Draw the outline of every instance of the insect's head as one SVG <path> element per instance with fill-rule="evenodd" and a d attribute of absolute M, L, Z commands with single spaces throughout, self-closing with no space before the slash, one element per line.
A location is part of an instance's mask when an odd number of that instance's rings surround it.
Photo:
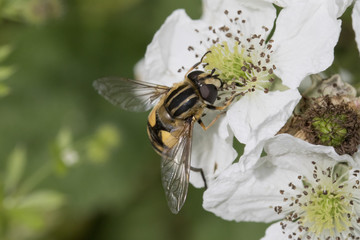
<path fill-rule="evenodd" d="M 214 103 L 218 95 L 218 90 L 223 86 L 223 82 L 222 81 L 218 76 L 219 75 L 214 75 L 215 69 L 209 74 L 199 70 L 190 72 L 187 76 L 188 80 L 189 79 L 195 84 L 199 91 L 202 98 L 208 102 L 212 104 Z"/>

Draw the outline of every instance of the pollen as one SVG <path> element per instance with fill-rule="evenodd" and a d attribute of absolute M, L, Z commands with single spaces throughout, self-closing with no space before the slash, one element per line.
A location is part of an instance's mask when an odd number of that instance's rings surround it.
<path fill-rule="evenodd" d="M 229 47 L 229 43 L 225 41 L 224 42 L 216 44 L 210 47 L 211 53 L 206 56 L 204 60 L 206 71 L 211 71 L 212 69 L 216 69 L 216 73 L 219 74 L 219 78 L 229 85 L 234 82 L 239 89 L 244 92 L 249 92 L 254 90 L 252 89 L 260 90 L 265 92 L 271 85 L 270 79 L 275 76 L 266 71 L 267 67 L 262 65 L 261 56 L 261 52 L 257 57 L 254 45 L 252 45 L 247 49 L 236 42 L 232 43 L 233 47 Z"/>
<path fill-rule="evenodd" d="M 302 217 L 302 221 L 306 224 L 310 224 L 309 231 L 319 235 L 325 230 L 329 231 L 333 236 L 337 232 L 342 232 L 348 230 L 346 229 L 352 225 L 349 217 L 348 219 L 348 215 L 351 214 L 350 208 L 350 204 L 349 200 L 344 198 L 344 192 L 334 189 L 330 186 L 324 186 L 325 188 L 329 188 L 329 190 L 318 189 L 316 192 L 309 197 L 309 204 L 301 208 L 307 213 Z"/>
<path fill-rule="evenodd" d="M 257 91 L 268 92 L 272 89 L 273 81 L 277 78 L 274 73 L 276 66 L 271 60 L 273 40 L 266 40 L 268 34 L 269 28 L 264 26 L 261 28 L 260 33 L 249 33 L 245 34 L 243 30 L 248 28 L 245 20 L 241 19 L 242 11 L 238 10 L 234 12 L 227 10 L 223 12 L 229 21 L 227 25 L 215 26 L 211 26 L 207 27 L 205 32 L 198 33 L 206 36 L 203 41 L 200 41 L 200 45 L 210 51 L 203 59 L 203 67 L 205 71 L 210 73 L 214 70 L 219 77 L 225 84 L 225 86 L 235 86 L 235 89 L 231 88 L 231 91 L 246 93 L 251 93 Z M 193 48 L 189 46 L 189 49 L 193 50 Z"/>

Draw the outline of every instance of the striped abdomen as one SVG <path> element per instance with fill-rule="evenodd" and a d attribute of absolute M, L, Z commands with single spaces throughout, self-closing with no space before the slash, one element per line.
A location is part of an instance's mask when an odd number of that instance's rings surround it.
<path fill-rule="evenodd" d="M 179 141 L 179 137 L 183 128 L 183 127 L 186 122 L 185 120 L 176 120 L 170 116 L 166 109 L 165 109 L 164 105 L 157 105 L 151 112 L 148 117 L 147 130 L 151 143 L 156 152 L 162 155 L 164 148 L 171 148 Z"/>
<path fill-rule="evenodd" d="M 148 118 L 147 131 L 153 147 L 159 154 L 163 153 L 164 148 L 171 148 L 179 142 L 179 138 L 183 131 L 185 126 L 191 121 L 193 121 L 193 116 L 197 117 L 202 114 L 203 109 L 202 106 L 203 102 L 199 98 L 197 91 L 192 85 L 186 82 L 184 82 L 174 87 L 163 97 L 150 113 Z"/>

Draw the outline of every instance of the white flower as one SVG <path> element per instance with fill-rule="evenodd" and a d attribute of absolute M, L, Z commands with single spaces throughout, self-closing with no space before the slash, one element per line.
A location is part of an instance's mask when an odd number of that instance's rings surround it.
<path fill-rule="evenodd" d="M 134 69 L 134 75 L 135 79 L 140 80 L 144 80 L 144 63 L 145 65 L 144 60 L 144 58 L 143 58 L 135 64 Z"/>
<path fill-rule="evenodd" d="M 351 4 L 353 4 L 354 0 L 332 0 L 335 4 L 334 11 L 336 15 L 336 17 L 340 17 Z M 329 2 L 331 2 L 330 0 Z"/>
<path fill-rule="evenodd" d="M 331 15 L 332 13 L 334 17 L 339 18 L 354 1 L 355 0 L 329 0 L 325 1 L 321 1 L 318 3 L 322 4 L 326 4 L 329 12 Z M 273 2 L 277 5 L 282 7 L 286 7 L 292 4 L 293 4 L 294 1 L 298 1 L 296 0 L 274 0 Z"/>
<path fill-rule="evenodd" d="M 355 39 L 357 43 L 358 49 L 360 52 L 360 0 L 356 0 L 356 2 L 355 2 L 352 14 L 352 19 L 353 27 L 355 34 Z"/>
<path fill-rule="evenodd" d="M 208 66 L 199 66 L 205 71 L 216 70 L 222 80 L 231 86 L 229 91 L 234 90 L 245 95 L 229 107 L 224 122 L 212 127 L 214 132 L 225 133 L 226 138 L 222 140 L 210 133 L 206 133 L 208 141 L 193 147 L 192 165 L 205 169 L 205 174 L 211 178 L 215 169 L 222 169 L 229 165 L 234 159 L 234 150 L 230 147 L 224 152 L 218 148 L 207 149 L 208 153 L 206 159 L 201 154 L 211 140 L 222 141 L 222 144 L 232 144 L 232 134 L 242 143 L 246 144 L 245 153 L 241 160 L 243 167 L 247 168 L 254 164 L 262 150 L 262 142 L 271 137 L 284 125 L 300 98 L 297 88 L 304 76 L 324 70 L 333 62 L 333 49 L 337 41 L 340 30 L 340 21 L 333 18 L 323 0 L 319 1 L 290 1 L 281 11 L 277 18 L 276 10 L 271 1 L 261 0 L 246 1 L 242 0 L 203 0 L 204 8 L 203 16 L 198 20 L 193 20 L 188 17 L 184 10 L 176 10 L 168 18 L 154 37 L 152 43 L 148 46 L 143 64 L 141 68 L 143 80 L 168 86 L 183 80 L 188 69 L 199 60 L 210 49 L 203 62 Z M 273 83 L 278 81 L 279 77 L 284 85 L 280 90 L 276 90 Z M 276 20 L 276 28 L 271 38 L 267 41 L 268 37 L 272 34 L 271 30 Z M 195 140 L 199 131 L 195 129 Z M 222 158 L 214 159 L 221 154 Z"/>
<path fill-rule="evenodd" d="M 204 208 L 227 220 L 246 221 L 259 221 L 270 222 L 279 220 L 268 229 L 264 239 L 334 239 L 355 239 L 360 236 L 360 161 L 355 162 L 353 158 L 348 155 L 339 155 L 330 147 L 313 145 L 286 134 L 282 134 L 275 137 L 265 145 L 266 157 L 261 158 L 257 167 L 244 172 L 240 170 L 238 164 L 234 164 L 220 174 L 204 195 Z"/>
<path fill-rule="evenodd" d="M 192 161 L 191 166 L 197 168 L 202 168 L 206 176 L 207 185 L 211 185 L 213 179 L 234 161 L 238 154 L 232 146 L 234 136 L 230 129 L 226 118 L 220 118 L 212 127 L 205 131 L 200 127 L 195 127 L 193 137 L 192 153 L 191 157 Z M 190 175 L 190 182 L 196 187 L 204 187 L 204 182 L 200 174 L 193 171 Z M 209 113 L 209 119 L 215 117 L 214 114 Z"/>
<path fill-rule="evenodd" d="M 329 0 L 329 11 L 332 11 L 334 14 L 334 18 L 338 18 L 342 16 L 346 9 L 353 4 L 354 4 L 352 12 L 352 23 L 355 34 L 355 38 L 358 48 L 359 52 L 360 50 L 360 0 Z"/>

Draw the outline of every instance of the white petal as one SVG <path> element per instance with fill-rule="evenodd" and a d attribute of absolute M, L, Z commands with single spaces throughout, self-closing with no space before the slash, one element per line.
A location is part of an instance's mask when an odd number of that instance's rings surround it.
<path fill-rule="evenodd" d="M 293 179 L 297 177 L 297 173 L 292 171 L 281 169 L 274 166 L 268 161 L 256 169 L 245 171 L 241 171 L 239 164 L 234 164 L 223 172 L 218 177 L 205 192 L 203 197 L 204 199 L 203 205 L 204 209 L 210 211 L 227 220 L 244 221 L 251 221 L 270 222 L 285 217 L 277 214 L 271 206 L 277 206 L 282 204 L 283 198 L 279 191 L 281 189 L 286 189 L 289 179 Z"/>
<path fill-rule="evenodd" d="M 294 4 L 290 4 L 284 9 L 280 13 L 277 20 L 276 30 L 273 37 L 274 42 L 273 47 L 274 52 L 272 58 L 277 68 L 274 73 L 280 77 L 285 85 L 291 88 L 298 87 L 302 79 L 308 75 L 322 71 L 329 67 L 333 61 L 334 57 L 334 49 L 339 37 L 341 21 L 336 19 L 333 12 L 329 12 L 328 5 L 320 1 L 306 0 L 308 1 L 294 1 Z"/>
<path fill-rule="evenodd" d="M 144 80 L 145 65 L 145 61 L 143 57 L 142 59 L 137 62 L 134 67 L 134 75 L 136 80 Z"/>
<path fill-rule="evenodd" d="M 307 177 L 309 181 L 313 181 L 313 164 L 314 162 L 323 169 L 327 169 L 328 167 L 332 167 L 337 163 L 347 163 L 351 166 L 355 166 L 353 158 L 348 155 L 338 155 L 333 148 L 328 146 L 314 145 L 292 136 L 287 134 L 280 134 L 275 137 L 266 143 L 264 148 L 268 155 L 271 156 L 271 162 L 277 167 L 291 171 L 298 172 L 299 175 Z"/>
<path fill-rule="evenodd" d="M 267 0 L 267 1 L 272 3 L 278 6 L 283 8 L 287 6 L 289 1 L 290 0 Z"/>
<path fill-rule="evenodd" d="M 265 236 L 262 238 L 260 239 L 263 240 L 289 240 L 289 237 L 281 232 L 283 231 L 281 224 L 280 226 L 280 222 L 277 222 L 271 225 L 267 228 Z"/>
<path fill-rule="evenodd" d="M 264 139 L 254 144 L 245 146 L 243 155 L 241 156 L 239 160 L 239 164 L 242 170 L 245 171 L 248 169 L 250 169 L 259 166 L 260 163 L 261 165 L 260 157 L 263 151 L 264 145 L 267 140 L 268 139 Z"/>
<path fill-rule="evenodd" d="M 329 13 L 333 13 L 334 18 L 337 18 L 341 16 L 345 11 L 353 2 L 355 0 L 320 0 L 318 1 L 322 3 L 321 4 L 327 5 Z M 285 8 L 290 6 L 293 4 L 297 4 L 295 3 L 299 1 L 297 0 L 266 0 L 273 3 L 283 8 Z"/>
<path fill-rule="evenodd" d="M 267 141 L 265 145 L 266 157 L 262 157 L 255 168 L 248 169 L 243 172 L 241 164 L 236 163 L 225 170 L 214 180 L 208 189 L 204 194 L 204 208 L 227 220 L 244 221 L 260 221 L 269 222 L 283 218 L 282 214 L 277 214 L 271 207 L 278 206 L 283 204 L 283 197 L 280 193 L 280 190 L 288 189 L 288 184 L 298 182 L 298 176 L 304 176 L 310 181 L 313 179 L 314 161 L 320 169 L 326 169 L 333 166 L 338 162 L 343 162 L 348 163 L 353 167 L 353 159 L 348 155 L 339 155 L 330 147 L 319 146 L 313 145 L 287 134 L 281 134 Z"/>
<path fill-rule="evenodd" d="M 254 138 L 261 140 L 267 137 L 273 136 L 284 124 L 288 119 L 297 103 L 301 97 L 297 90 L 288 90 L 282 92 L 278 91 L 266 93 L 258 92 L 255 94 L 247 94 L 231 106 L 227 112 L 227 117 L 231 128 L 239 141 L 246 144 Z"/>
<path fill-rule="evenodd" d="M 352 19 L 353 27 L 355 34 L 355 38 L 358 48 L 359 52 L 360 50 L 360 0 L 357 0 L 355 3 L 352 14 Z"/>
<path fill-rule="evenodd" d="M 317 162 L 319 161 L 341 162 L 345 162 L 352 166 L 356 166 L 354 159 L 350 156 L 346 154 L 342 155 L 338 155 L 335 151 L 333 147 L 327 146 L 318 145 L 314 145 L 300 139 L 287 134 L 281 134 L 276 136 L 270 141 L 266 143 L 264 148 L 268 155 L 274 156 L 273 164 L 294 171 L 305 172 L 308 166 L 303 165 L 305 161 L 309 163 L 313 161 Z M 311 166 L 309 169 L 312 170 Z"/>
<path fill-rule="evenodd" d="M 335 1 L 335 11 L 336 17 L 340 17 L 345 11 L 354 1 L 355 0 L 332 0 Z M 330 0 L 329 2 L 331 2 Z"/>
<path fill-rule="evenodd" d="M 232 148 L 233 139 L 233 135 L 229 129 L 226 118 L 224 117 L 220 119 L 205 132 L 200 126 L 194 126 L 193 148 L 192 146 L 191 166 L 197 168 L 202 168 L 208 185 L 210 185 L 213 178 L 217 176 L 221 171 L 229 166 L 234 161 L 237 156 L 237 152 Z M 190 182 L 196 187 L 204 187 L 204 182 L 200 174 L 200 173 L 192 171 L 190 175 Z"/>
<path fill-rule="evenodd" d="M 354 153 L 353 157 L 355 162 L 355 167 L 358 167 L 359 169 L 360 165 L 360 146 L 359 146 L 357 151 L 358 152 Z"/>
<path fill-rule="evenodd" d="M 254 155 L 254 150 L 260 142 L 265 140 L 275 135 L 286 122 L 291 115 L 294 108 L 300 99 L 301 97 L 297 90 L 290 90 L 292 89 L 282 92 L 278 91 L 274 92 L 270 92 L 266 94 L 262 92 L 258 92 L 257 94 L 247 94 L 227 110 L 227 116 L 229 124 L 237 139 L 242 143 L 246 144 L 245 151 L 241 161 L 244 164 L 249 166 L 255 164 L 263 148 L 257 148 Z"/>
<path fill-rule="evenodd" d="M 186 14 L 184 10 L 180 9 L 173 12 L 167 19 L 155 35 L 152 41 L 148 46 L 145 56 L 145 80 L 148 81 L 169 86 L 176 82 L 182 81 L 187 70 L 196 63 L 200 59 L 195 59 L 194 54 L 188 51 L 188 47 L 191 46 L 200 41 L 200 35 L 195 32 L 196 24 L 197 22 L 190 19 Z M 184 66 L 184 70 L 178 71 Z"/>
<path fill-rule="evenodd" d="M 246 20 L 245 28 L 240 30 L 246 35 L 249 34 L 261 33 L 263 32 L 262 27 L 265 26 L 271 29 L 274 21 L 276 17 L 276 10 L 274 6 L 270 3 L 266 1 L 262 0 L 250 0 L 252 1 L 244 0 L 203 0 L 203 14 L 202 19 L 207 22 L 211 24 L 218 25 L 222 25 L 218 23 L 226 23 L 229 21 L 224 13 L 225 9 L 229 11 L 229 17 L 238 17 L 242 20 Z M 241 14 L 237 15 L 237 10 L 241 10 Z"/>

